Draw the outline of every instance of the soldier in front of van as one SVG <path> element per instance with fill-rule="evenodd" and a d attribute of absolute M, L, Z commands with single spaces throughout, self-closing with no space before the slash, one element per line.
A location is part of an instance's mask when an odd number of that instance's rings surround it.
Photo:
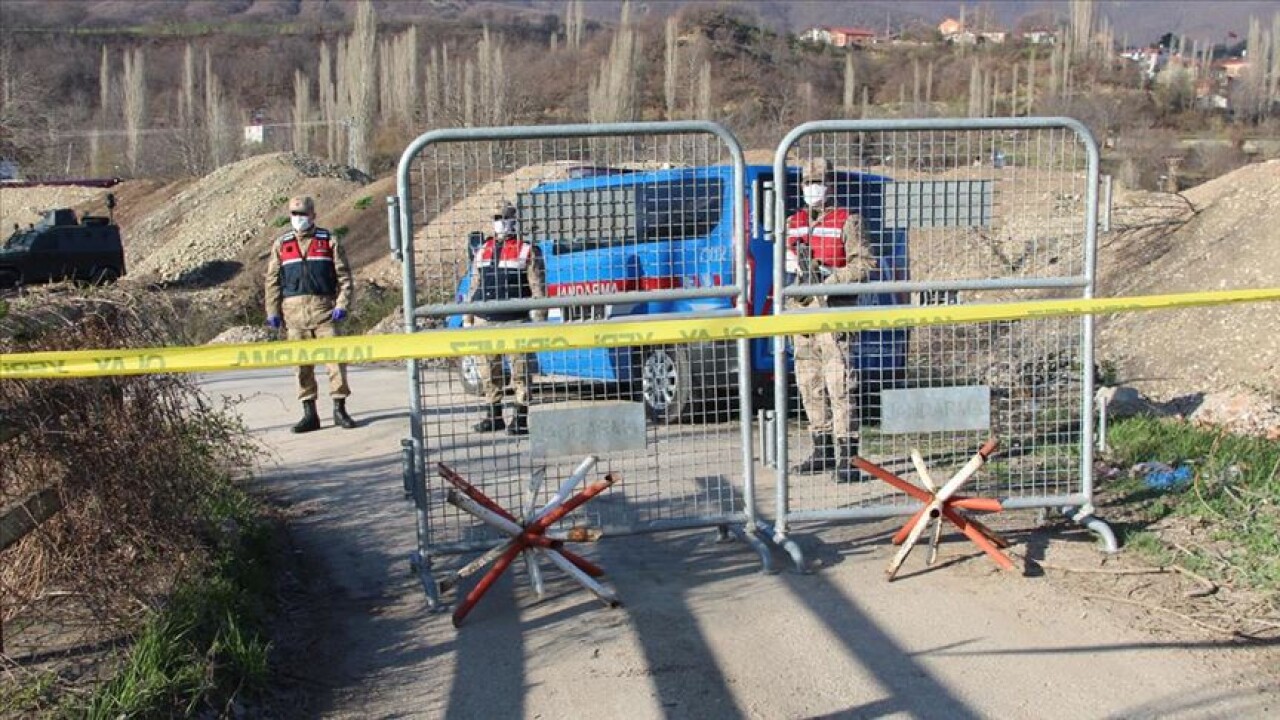
<path fill-rule="evenodd" d="M 811 455 L 790 470 L 798 475 L 835 471 L 838 482 L 853 482 L 864 478 L 851 463 L 859 452 L 859 429 L 853 399 L 860 380 L 850 357 L 850 342 L 856 342 L 856 335 L 823 333 L 794 336 L 796 380 L 810 428 L 812 447 Z M 824 159 L 815 159 L 802 168 L 802 192 L 805 206 L 787 220 L 786 272 L 790 282 L 809 284 L 864 283 L 877 266 L 858 214 L 833 203 L 831 165 Z M 856 304 L 856 296 L 817 296 L 787 299 L 795 307 L 831 307 Z"/>
<path fill-rule="evenodd" d="M 493 234 L 485 239 L 473 256 L 470 282 L 471 302 L 478 302 L 540 298 L 545 296 L 545 268 L 539 248 L 520 237 L 515 207 L 505 202 L 493 216 Z M 486 416 L 472 428 L 477 432 L 495 432 L 505 429 L 510 436 L 528 434 L 529 377 L 529 357 L 526 353 L 505 356 L 510 367 L 514 398 L 514 410 L 511 422 L 506 424 L 503 417 L 504 377 L 502 355 L 485 356 L 478 364 L 483 391 L 487 401 Z M 508 324 L 545 320 L 545 310 L 475 313 L 464 317 L 464 324 L 476 326 Z"/>

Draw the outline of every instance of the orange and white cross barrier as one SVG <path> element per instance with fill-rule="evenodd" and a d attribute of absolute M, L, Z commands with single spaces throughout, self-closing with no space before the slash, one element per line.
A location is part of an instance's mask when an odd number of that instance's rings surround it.
<path fill-rule="evenodd" d="M 898 476 L 860 457 L 854 458 L 854 464 L 861 470 L 872 475 L 923 503 L 923 507 L 915 513 L 894 536 L 893 543 L 902 546 L 891 562 L 886 572 L 889 580 L 893 580 L 908 555 L 918 542 L 931 521 L 936 522 L 928 564 L 933 565 L 940 537 L 942 520 L 946 519 L 958 528 L 1002 569 L 1013 570 L 1015 564 L 1000 550 L 1009 546 L 1008 542 L 984 524 L 956 511 L 999 512 L 1003 509 L 1000 500 L 957 495 L 958 491 L 971 479 L 998 447 L 998 439 L 990 438 L 961 469 L 939 488 L 930 474 L 919 452 L 913 449 L 911 459 L 926 488 L 920 488 Z"/>
<path fill-rule="evenodd" d="M 616 608 L 620 603 L 614 592 L 593 579 L 605 575 L 602 568 L 563 547 L 565 542 L 582 542 L 597 539 L 600 533 L 589 529 L 574 529 L 566 533 L 552 533 L 550 528 L 574 510 L 606 490 L 619 480 L 614 472 L 574 495 L 569 495 L 594 464 L 594 458 L 588 458 L 562 485 L 549 503 L 532 513 L 532 502 L 527 503 L 524 522 L 520 521 L 442 462 L 437 465 L 440 476 L 455 487 L 447 495 L 447 501 L 510 537 L 506 543 L 485 553 L 441 583 L 441 589 L 456 586 L 460 579 L 493 562 L 491 567 L 464 598 L 453 613 L 453 625 L 459 626 L 472 609 L 522 552 L 545 557 L 607 605 Z M 530 573 L 536 590 L 541 596 L 541 572 Z M 527 557 L 530 566 L 536 568 L 536 561 Z M 537 491 L 533 486 L 530 496 Z"/>

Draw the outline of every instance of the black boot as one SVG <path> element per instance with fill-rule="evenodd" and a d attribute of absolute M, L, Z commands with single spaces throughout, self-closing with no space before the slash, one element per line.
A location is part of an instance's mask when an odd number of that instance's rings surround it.
<path fill-rule="evenodd" d="M 853 459 L 859 455 L 859 439 L 855 437 L 841 443 L 836 477 L 837 483 L 855 483 L 869 480 L 868 475 L 862 471 L 853 463 Z"/>
<path fill-rule="evenodd" d="M 345 399 L 335 399 L 333 402 L 333 418 L 335 426 L 341 427 L 345 429 L 353 429 L 357 427 L 357 423 L 349 416 L 345 407 Z"/>
<path fill-rule="evenodd" d="M 512 422 L 506 429 L 507 434 L 512 435 L 528 435 L 528 411 L 527 406 L 516 405 L 515 412 Z"/>
<path fill-rule="evenodd" d="M 503 430 L 506 426 L 502 416 L 502 404 L 493 404 L 488 407 L 488 414 L 486 418 L 473 426 L 473 431 L 482 433 L 493 432 Z"/>
<path fill-rule="evenodd" d="M 813 434 L 812 438 L 813 448 L 809 458 L 792 468 L 791 472 L 798 474 L 813 474 L 836 469 L 833 440 L 831 434 Z"/>
<path fill-rule="evenodd" d="M 300 421 L 292 427 L 292 433 L 304 433 L 314 431 L 320 429 L 320 420 L 316 410 L 316 403 L 314 399 L 312 400 L 303 400 L 303 406 L 304 414 Z"/>

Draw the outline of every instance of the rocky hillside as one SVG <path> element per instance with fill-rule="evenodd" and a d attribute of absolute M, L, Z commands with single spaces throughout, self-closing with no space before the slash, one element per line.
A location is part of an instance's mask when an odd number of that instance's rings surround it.
<path fill-rule="evenodd" d="M 1150 193 L 1133 193 L 1122 196 L 1116 217 L 1116 232 L 1102 239 L 1099 254 L 1099 296 L 1110 296 L 1274 287 L 1280 282 L 1280 160 L 1247 166 L 1187 191 L 1180 197 Z M 1121 379 L 1162 400 L 1212 390 L 1250 387 L 1280 398 L 1280 310 L 1273 302 L 1222 307 L 1145 313 L 1103 318 L 1100 322 L 1099 355 L 1116 363 Z"/>

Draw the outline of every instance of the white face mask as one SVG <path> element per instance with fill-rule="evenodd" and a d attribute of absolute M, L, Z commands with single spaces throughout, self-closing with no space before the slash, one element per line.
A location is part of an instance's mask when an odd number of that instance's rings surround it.
<path fill-rule="evenodd" d="M 500 236 L 515 235 L 516 227 L 516 221 L 511 219 L 498 219 L 493 221 L 493 227 L 495 235 Z"/>
<path fill-rule="evenodd" d="M 304 232 L 312 226 L 312 219 L 307 216 L 292 215 L 290 219 L 293 229 L 297 232 Z"/>
<path fill-rule="evenodd" d="M 821 205 L 825 200 L 827 192 L 823 184 L 808 184 L 803 187 L 803 197 L 806 204 L 811 207 Z"/>

